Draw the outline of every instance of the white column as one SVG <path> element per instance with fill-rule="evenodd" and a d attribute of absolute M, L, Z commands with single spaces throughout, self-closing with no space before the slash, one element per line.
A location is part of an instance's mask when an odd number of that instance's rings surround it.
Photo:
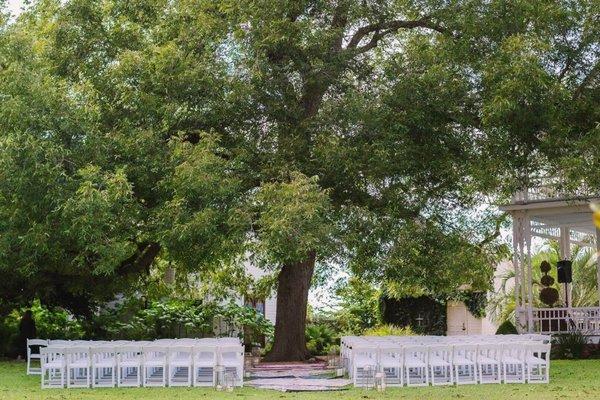
<path fill-rule="evenodd" d="M 525 215 L 524 211 L 518 211 L 513 214 L 513 237 L 514 257 L 513 261 L 515 269 L 515 289 L 516 311 L 516 324 L 519 332 L 529 331 L 528 323 L 529 321 L 528 313 L 531 306 L 528 302 L 528 294 L 526 269 L 525 244 L 525 236 L 526 232 Z"/>
<path fill-rule="evenodd" d="M 532 266 L 531 247 L 532 237 L 531 226 L 531 222 L 527 213 L 525 213 L 525 238 L 524 242 L 526 247 L 527 267 L 527 283 L 528 305 L 527 315 L 528 319 L 528 332 L 532 333 L 534 331 L 533 314 L 533 299 Z"/>
<path fill-rule="evenodd" d="M 520 293 L 521 290 L 520 273 L 519 242 L 520 234 L 518 216 L 515 214 L 513 214 L 513 262 L 515 285 L 514 290 L 516 311 L 517 311 L 516 315 L 518 318 L 518 311 L 522 304 Z M 599 297 L 600 295 L 600 287 L 599 289 Z M 600 269 L 599 272 L 600 275 Z"/>

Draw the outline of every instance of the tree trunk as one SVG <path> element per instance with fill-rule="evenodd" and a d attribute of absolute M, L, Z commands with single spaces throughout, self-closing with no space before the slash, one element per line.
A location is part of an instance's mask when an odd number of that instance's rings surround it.
<path fill-rule="evenodd" d="M 309 355 L 306 345 L 305 334 L 308 294 L 313 274 L 315 262 L 315 252 L 310 252 L 305 261 L 285 264 L 279 274 L 278 279 L 277 302 L 275 333 L 273 348 L 264 359 L 267 361 L 305 361 Z"/>

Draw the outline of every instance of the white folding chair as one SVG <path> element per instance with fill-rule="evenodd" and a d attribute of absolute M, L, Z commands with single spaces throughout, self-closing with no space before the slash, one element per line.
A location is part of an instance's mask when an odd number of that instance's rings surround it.
<path fill-rule="evenodd" d="M 455 381 L 457 385 L 464 384 L 475 384 L 478 382 L 477 359 L 477 345 L 465 344 L 460 343 L 453 346 L 453 360 Z"/>
<path fill-rule="evenodd" d="M 502 366 L 501 354 L 502 346 L 498 344 L 480 344 L 478 347 L 478 353 L 477 358 L 478 362 L 479 382 L 482 383 L 501 383 L 502 379 L 502 374 L 501 370 Z"/>
<path fill-rule="evenodd" d="M 193 346 L 193 386 L 213 386 L 215 379 L 215 368 L 217 364 L 217 348 L 215 345 L 205 344 L 197 344 Z"/>
<path fill-rule="evenodd" d="M 441 344 L 428 345 L 428 361 L 430 381 L 432 385 L 451 385 L 454 383 L 453 374 L 453 350 L 451 345 Z"/>
<path fill-rule="evenodd" d="M 409 345 L 404 347 L 404 361 L 405 381 L 407 386 L 428 386 L 429 382 L 428 363 L 427 364 L 428 354 L 427 346 L 423 345 Z"/>
<path fill-rule="evenodd" d="M 68 340 L 48 340 L 48 346 L 61 347 L 65 348 L 73 345 L 73 342 Z"/>
<path fill-rule="evenodd" d="M 234 380 L 236 386 L 243 386 L 243 378 L 244 356 L 243 346 L 226 344 L 218 347 L 218 365 L 225 367 L 225 374 L 233 374 Z"/>
<path fill-rule="evenodd" d="M 352 378 L 355 386 L 363 386 L 371 384 L 374 379 L 374 375 L 378 365 L 378 353 L 379 351 L 377 346 L 372 344 L 354 344 L 352 348 L 351 362 L 352 372 Z"/>
<path fill-rule="evenodd" d="M 193 355 L 192 346 L 178 345 L 169 347 L 169 356 L 168 365 L 169 377 L 168 382 L 169 386 L 192 386 L 192 375 Z"/>
<path fill-rule="evenodd" d="M 141 387 L 142 367 L 141 346 L 134 344 L 127 344 L 116 347 L 117 355 L 117 387 Z"/>
<path fill-rule="evenodd" d="M 142 356 L 143 379 L 142 377 L 143 386 L 147 387 L 151 386 L 166 387 L 167 367 L 167 361 L 168 347 L 164 345 L 152 345 L 142 346 Z"/>
<path fill-rule="evenodd" d="M 386 384 L 392 386 L 396 385 L 401 386 L 403 385 L 404 377 L 403 369 L 404 363 L 404 351 L 402 347 L 397 345 L 392 345 L 381 347 L 379 357 L 379 369 L 385 374 Z"/>
<path fill-rule="evenodd" d="M 41 374 L 41 359 L 40 348 L 48 346 L 48 341 L 41 339 L 27 339 L 26 345 L 27 349 L 27 375 L 37 375 Z M 32 367 L 31 365 L 33 360 L 37 360 L 40 364 L 40 367 Z"/>
<path fill-rule="evenodd" d="M 60 347 L 50 347 L 40 348 L 41 364 L 41 389 L 52 388 L 63 388 L 65 384 L 66 363 L 65 354 L 65 349 Z"/>
<path fill-rule="evenodd" d="M 92 377 L 92 387 L 114 387 L 116 382 L 117 366 L 116 347 L 104 345 L 105 346 L 94 346 L 90 348 Z"/>
<path fill-rule="evenodd" d="M 526 375 L 525 360 L 527 349 L 527 343 L 519 343 L 513 342 L 511 343 L 506 343 L 502 344 L 502 357 L 503 379 L 504 383 L 524 383 Z"/>
<path fill-rule="evenodd" d="M 550 356 L 550 350 L 551 346 L 550 343 L 545 344 L 543 343 L 531 343 L 526 345 L 526 357 L 527 381 L 530 383 L 549 383 Z"/>
<path fill-rule="evenodd" d="M 67 388 L 89 388 L 91 383 L 90 374 L 90 369 L 91 365 L 90 358 L 90 348 L 86 346 L 75 345 L 75 346 L 65 348 Z"/>

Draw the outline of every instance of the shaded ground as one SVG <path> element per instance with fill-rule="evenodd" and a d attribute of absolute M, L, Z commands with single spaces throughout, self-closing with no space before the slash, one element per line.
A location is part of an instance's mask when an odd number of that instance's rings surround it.
<path fill-rule="evenodd" d="M 547 385 L 495 385 L 479 385 L 455 387 L 403 388 L 388 389 L 384 394 L 358 389 L 332 392 L 288 393 L 250 388 L 237 389 L 234 393 L 217 392 L 209 388 L 148 388 L 80 389 L 40 390 L 39 376 L 25 376 L 25 363 L 19 362 L 0 362 L 0 400 L 45 399 L 68 400 L 74 399 L 95 400 L 99 399 L 152 400 L 166 399 L 173 400 L 210 399 L 249 399 L 264 400 L 287 399 L 325 400 L 352 399 L 401 399 L 405 400 L 420 399 L 444 400 L 457 399 L 511 400 L 530 399 L 600 399 L 600 360 L 572 361 L 559 361 L 552 362 L 551 373 L 551 383 Z"/>

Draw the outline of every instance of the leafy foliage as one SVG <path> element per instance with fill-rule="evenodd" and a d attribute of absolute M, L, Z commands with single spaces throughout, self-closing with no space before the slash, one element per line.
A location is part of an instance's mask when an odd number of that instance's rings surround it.
<path fill-rule="evenodd" d="M 595 264 L 596 256 L 594 251 L 585 247 L 573 246 L 572 251 L 572 262 L 573 278 L 572 303 L 573 307 L 584 307 L 596 305 L 597 301 L 597 293 L 595 276 L 596 272 Z M 514 320 L 514 288 L 513 284 L 515 272 L 511 269 L 502 277 L 501 288 L 489 301 L 488 312 L 495 321 Z M 542 261 L 548 261 L 551 265 L 555 265 L 559 259 L 559 247 L 557 242 L 549 241 L 542 247 L 538 253 L 532 255 L 532 265 L 540 265 Z M 544 307 L 538 296 L 541 289 L 540 285 L 542 277 L 539 268 L 532 268 L 533 294 L 535 307 Z M 554 267 L 548 275 L 554 279 L 552 288 L 559 289 L 556 277 L 556 270 Z M 562 293 L 558 290 L 559 300 L 560 304 Z"/>
<path fill-rule="evenodd" d="M 410 327 L 411 330 L 420 334 L 440 335 L 444 335 L 447 329 L 446 318 L 446 301 L 441 298 L 434 298 L 426 296 L 414 297 L 407 297 L 398 299 L 385 296 L 382 296 L 380 303 L 382 318 L 384 323 L 402 327 Z"/>
<path fill-rule="evenodd" d="M 411 328 L 407 326 L 405 327 L 401 327 L 389 324 L 380 325 L 372 328 L 367 329 L 364 333 L 364 335 L 369 336 L 411 336 L 418 335 Z"/>
<path fill-rule="evenodd" d="M 336 330 L 343 333 L 359 335 L 366 329 L 370 328 L 378 324 L 381 318 L 380 314 L 379 305 L 380 291 L 367 282 L 355 277 L 352 277 L 341 282 L 335 293 L 339 302 L 337 306 L 337 311 L 331 316 L 334 318 Z"/>
<path fill-rule="evenodd" d="M 561 334 L 553 336 L 553 353 L 556 358 L 579 359 L 584 358 L 589 342 L 589 340 L 583 332 L 577 331 Z"/>
<path fill-rule="evenodd" d="M 499 325 L 496 332 L 496 335 L 515 334 L 519 333 L 518 332 L 516 328 L 512 322 L 508 320 L 506 320 Z"/>
<path fill-rule="evenodd" d="M 61 309 L 52 310 L 44 307 L 37 301 L 32 305 L 31 309 L 36 326 L 37 335 L 41 338 L 54 339 L 64 339 L 71 340 L 84 338 L 85 333 L 84 328 L 81 323 L 66 311 Z"/>
<path fill-rule="evenodd" d="M 250 328 L 256 333 L 271 336 L 273 332 L 272 324 L 254 309 L 230 303 L 225 305 L 188 301 L 173 300 L 169 301 L 154 301 L 132 315 L 123 314 L 121 310 L 114 310 L 107 320 L 110 325 L 106 329 L 110 338 L 145 340 L 159 338 L 206 336 L 212 336 L 216 322 L 225 327 L 222 334 L 226 336 L 241 335 L 245 327 Z"/>
<path fill-rule="evenodd" d="M 80 339 L 86 336 L 86 327 L 78 320 L 65 310 L 60 308 L 55 308 L 51 309 L 42 305 L 36 299 L 30 307 L 35 323 L 37 337 L 51 339 L 62 339 L 73 340 Z M 0 356 L 9 356 L 13 357 L 24 350 L 18 347 L 24 345 L 18 339 L 20 322 L 25 309 L 21 308 L 14 310 L 8 315 L 0 319 Z"/>
<path fill-rule="evenodd" d="M 554 287 L 552 287 L 554 283 L 554 278 L 547 273 L 551 270 L 551 266 L 545 259 L 540 265 L 540 270 L 543 275 L 540 280 L 541 285 L 545 287 L 540 288 L 539 298 L 542 303 L 551 307 L 558 301 L 559 297 L 558 290 Z"/>
<path fill-rule="evenodd" d="M 307 347 L 311 355 L 324 355 L 329 353 L 332 346 L 339 346 L 339 335 L 326 325 L 319 325 L 309 324 L 306 329 L 306 335 Z"/>
<path fill-rule="evenodd" d="M 486 315 L 486 310 L 488 302 L 487 292 L 478 291 L 460 290 L 458 292 L 452 295 L 448 296 L 448 300 L 462 301 L 473 316 L 477 318 L 484 318 Z"/>
<path fill-rule="evenodd" d="M 328 246 L 332 232 L 332 225 L 328 219 L 331 205 L 328 193 L 320 188 L 316 177 L 311 178 L 299 173 L 292 173 L 289 179 L 282 182 L 268 183 L 263 184 L 254 198 L 256 205 L 258 217 L 256 221 L 256 235 L 259 240 L 257 251 L 258 255 L 264 255 L 267 265 L 275 265 L 301 260 L 311 251 L 315 251 L 324 256 L 330 252 Z"/>
<path fill-rule="evenodd" d="M 315 259 L 323 270 L 333 261 L 346 265 L 361 278 L 386 284 L 398 297 L 453 293 L 464 283 L 479 291 L 488 289 L 492 264 L 503 251 L 497 239 L 502 216 L 493 214 L 471 221 L 473 211 L 503 198 L 545 171 L 567 177 L 571 188 L 583 180 L 595 188 L 600 179 L 598 164 L 598 38 L 597 9 L 595 1 L 543 2 L 493 0 L 352 2 L 251 0 L 150 2 L 75 0 L 63 2 L 39 0 L 13 22 L 0 16 L 0 272 L 14 278 L 0 283 L 2 315 L 39 297 L 43 304 L 58 305 L 90 318 L 93 310 L 145 276 L 158 256 L 185 271 L 212 271 L 241 257 L 248 248 L 257 249 L 276 273 L 281 265 Z"/>

